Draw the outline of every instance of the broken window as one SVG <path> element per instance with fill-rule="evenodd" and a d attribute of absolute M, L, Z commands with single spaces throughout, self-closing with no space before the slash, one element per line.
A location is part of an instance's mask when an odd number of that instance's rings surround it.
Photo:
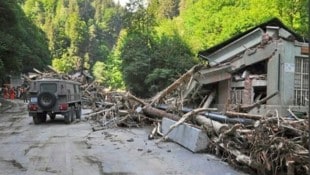
<path fill-rule="evenodd" d="M 294 105 L 300 105 L 304 106 L 307 104 L 309 92 L 308 88 L 309 86 L 309 68 L 308 70 L 309 59 L 306 58 L 296 57 L 295 61 L 295 65 L 294 90 Z"/>
<path fill-rule="evenodd" d="M 242 97 L 243 93 L 243 88 L 232 88 L 231 93 L 231 103 L 234 104 L 242 104 L 242 100 L 243 96 Z"/>
<path fill-rule="evenodd" d="M 251 104 L 265 97 L 266 97 L 267 85 L 267 62 L 268 61 L 264 60 L 262 61 L 257 63 L 246 67 L 245 68 L 240 70 L 233 75 L 231 93 L 231 102 L 234 104 Z"/>

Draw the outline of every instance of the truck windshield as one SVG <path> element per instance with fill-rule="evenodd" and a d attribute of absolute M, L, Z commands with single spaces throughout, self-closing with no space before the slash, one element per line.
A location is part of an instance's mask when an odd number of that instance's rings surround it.
<path fill-rule="evenodd" d="M 40 92 L 46 92 L 55 93 L 57 90 L 57 84 L 55 83 L 42 83 L 40 86 Z"/>

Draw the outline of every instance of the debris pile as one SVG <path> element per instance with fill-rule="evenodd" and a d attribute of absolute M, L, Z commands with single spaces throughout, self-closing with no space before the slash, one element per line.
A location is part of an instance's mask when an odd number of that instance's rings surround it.
<path fill-rule="evenodd" d="M 241 123 L 234 124 L 230 124 L 228 129 L 218 135 L 214 134 L 210 134 L 212 142 L 209 146 L 210 151 L 214 151 L 218 156 L 222 156 L 230 163 L 239 167 L 244 165 L 244 164 L 251 168 L 256 174 L 286 174 L 290 175 L 299 174 L 309 174 L 309 169 L 308 165 L 309 159 L 309 154 L 308 150 L 309 144 L 307 129 L 308 131 L 308 124 L 306 120 L 296 120 L 279 116 L 276 110 L 267 114 L 260 119 L 256 119 L 254 123 L 249 125 L 239 124 Z"/>
<path fill-rule="evenodd" d="M 299 174 L 309 174 L 309 153 L 308 124 L 307 119 L 298 117 L 290 110 L 290 117 L 279 115 L 278 110 L 269 111 L 264 115 L 257 115 L 241 112 L 236 108 L 220 112 L 215 108 L 210 107 L 215 98 L 216 94 L 212 89 L 205 90 L 200 86 L 196 88 L 192 86 L 193 77 L 203 66 L 197 65 L 184 74 L 178 79 L 165 89 L 150 99 L 140 99 L 127 92 L 109 91 L 95 82 L 88 82 L 82 77 L 74 77 L 67 75 L 59 75 L 54 71 L 47 73 L 40 72 L 35 78 L 50 77 L 55 77 L 75 80 L 82 83 L 83 100 L 85 105 L 93 111 L 84 116 L 97 124 L 93 125 L 93 131 L 119 126 L 132 127 L 141 127 L 145 124 L 151 124 L 155 127 L 149 135 L 149 139 L 160 138 L 155 142 L 159 143 L 168 138 L 168 135 L 172 130 L 185 122 L 206 132 L 211 140 L 206 151 L 213 153 L 239 168 L 245 168 L 255 174 L 286 174 L 290 175 Z M 161 133 L 160 126 L 163 116 L 178 122 L 171 126 L 167 133 Z M 247 107 L 257 106 L 272 97 L 268 96 Z M 28 76 L 29 81 L 34 78 Z"/>

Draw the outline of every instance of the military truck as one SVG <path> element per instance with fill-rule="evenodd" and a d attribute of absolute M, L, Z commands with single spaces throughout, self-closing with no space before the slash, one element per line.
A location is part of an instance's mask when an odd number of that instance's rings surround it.
<path fill-rule="evenodd" d="M 36 125 L 47 121 L 47 114 L 51 120 L 54 120 L 57 114 L 64 115 L 64 123 L 69 124 L 76 119 L 81 119 L 81 111 L 82 103 L 80 89 L 80 83 L 72 81 L 67 80 L 55 79 L 41 79 L 39 80 L 35 80 L 30 83 L 29 96 L 29 102 L 28 106 L 29 116 L 33 118 L 33 121 Z"/>

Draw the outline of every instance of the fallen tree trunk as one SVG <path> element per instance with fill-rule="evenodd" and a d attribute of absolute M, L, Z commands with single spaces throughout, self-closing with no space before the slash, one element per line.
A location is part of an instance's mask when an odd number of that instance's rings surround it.
<path fill-rule="evenodd" d="M 128 92 L 125 96 L 126 98 L 131 99 L 139 103 L 144 106 L 145 106 L 149 105 L 145 102 L 143 102 L 145 101 L 141 99 L 134 96 Z"/>
<path fill-rule="evenodd" d="M 214 99 L 216 94 L 216 91 L 215 90 L 211 92 L 208 97 L 202 108 L 209 108 L 209 107 Z"/>
<path fill-rule="evenodd" d="M 257 101 L 257 102 L 250 105 L 245 105 L 241 106 L 241 109 L 247 111 L 249 111 L 254 108 L 260 105 L 273 97 L 279 93 L 277 92 L 274 93 L 266 97 L 259 101 Z"/>
<path fill-rule="evenodd" d="M 214 130 L 217 135 L 219 135 L 224 132 L 229 128 L 227 124 L 223 124 L 219 122 L 215 121 L 205 117 L 206 116 L 201 115 L 197 115 L 194 119 L 198 124 L 203 126 L 203 127 L 208 129 L 211 128 Z M 203 106 L 204 109 L 209 108 L 209 107 L 214 99 L 215 97 L 216 92 L 214 90 L 208 97 L 206 101 Z"/>
<path fill-rule="evenodd" d="M 169 130 L 163 135 L 162 140 L 161 138 L 158 142 L 162 141 L 163 140 L 167 139 L 168 134 L 175 128 L 182 124 L 183 123 L 190 117 L 193 115 L 198 113 L 201 112 L 208 110 L 209 109 L 203 108 L 197 108 L 199 109 L 192 110 L 192 111 L 185 114 L 174 124 L 170 126 Z"/>
<path fill-rule="evenodd" d="M 218 145 L 227 152 L 230 153 L 230 154 L 235 156 L 235 160 L 238 162 L 245 164 L 250 167 L 258 170 L 261 166 L 258 162 L 256 162 L 248 156 L 242 153 L 238 150 L 233 148 L 229 148 L 227 147 L 222 143 L 218 144 Z"/>
<path fill-rule="evenodd" d="M 219 122 L 215 121 L 205 117 L 205 116 L 200 115 L 196 115 L 194 119 L 198 124 L 203 126 L 203 127 L 208 129 L 211 128 L 214 130 L 217 135 L 219 135 L 219 134 L 224 132 L 229 129 L 228 125 L 227 124 L 223 124 Z"/>
<path fill-rule="evenodd" d="M 173 120 L 177 121 L 181 118 L 179 116 L 169 113 L 166 112 L 162 110 L 155 108 L 152 107 L 148 105 L 144 107 L 143 106 L 142 110 L 144 114 L 148 116 L 153 117 L 161 118 L 166 117 Z"/>
<path fill-rule="evenodd" d="M 160 92 L 155 96 L 153 98 L 150 104 L 151 105 L 158 102 L 159 100 L 165 96 L 170 93 L 177 88 L 184 82 L 185 82 L 190 79 L 193 74 L 199 70 L 202 66 L 203 65 L 195 65 L 178 79 L 172 83 L 172 84 L 162 91 Z"/>
<path fill-rule="evenodd" d="M 115 105 L 110 108 L 101 110 L 100 111 L 91 113 L 87 115 L 85 115 L 85 118 L 90 118 L 98 115 L 103 113 L 111 111 L 116 109 L 116 106 Z"/>
<path fill-rule="evenodd" d="M 258 120 L 263 118 L 263 116 L 261 115 L 257 115 L 245 113 L 236 112 L 232 111 L 227 111 L 226 110 L 225 115 L 229 117 L 231 116 L 236 117 L 240 117 L 252 119 Z"/>

